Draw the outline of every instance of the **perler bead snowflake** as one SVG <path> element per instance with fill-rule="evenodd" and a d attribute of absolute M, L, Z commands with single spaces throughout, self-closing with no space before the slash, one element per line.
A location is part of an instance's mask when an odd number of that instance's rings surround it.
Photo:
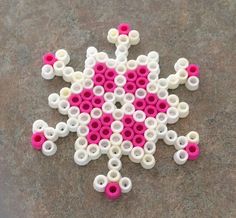
<path fill-rule="evenodd" d="M 106 176 L 102 175 L 96 176 L 93 183 L 94 189 L 99 192 L 104 192 L 109 199 L 116 199 L 123 193 L 129 192 L 132 187 L 132 181 L 127 177 L 121 177 L 120 171 L 122 166 L 120 159 L 122 155 L 127 155 L 133 163 L 140 163 L 143 168 L 150 169 L 154 167 L 155 163 L 154 155 L 157 141 L 162 139 L 167 145 L 171 145 L 177 150 L 173 157 L 174 161 L 181 166 L 188 160 L 196 160 L 199 155 L 199 136 L 197 132 L 191 131 L 185 136 L 178 136 L 175 131 L 167 129 L 167 124 L 174 124 L 181 118 L 185 118 L 189 113 L 189 107 L 187 103 L 179 101 L 178 95 L 168 94 L 168 89 L 175 89 L 181 84 L 185 84 L 186 88 L 192 91 L 197 90 L 199 83 L 199 69 L 197 65 L 189 63 L 187 59 L 181 58 L 174 64 L 175 73 L 170 75 L 166 78 L 160 78 L 159 54 L 153 50 L 146 55 L 139 55 L 136 60 L 127 60 L 129 46 L 138 44 L 140 40 L 138 31 L 130 29 L 129 24 L 123 23 L 116 28 L 110 29 L 107 36 L 108 41 L 116 45 L 115 59 L 109 58 L 105 52 L 98 52 L 95 47 L 88 47 L 84 72 L 76 71 L 67 65 L 71 59 L 66 50 L 60 49 L 54 54 L 49 52 L 43 56 L 42 76 L 46 79 L 51 79 L 55 76 L 62 76 L 65 81 L 71 83 L 70 88 L 66 87 L 62 88 L 59 94 L 53 92 L 48 98 L 49 106 L 56 109 L 62 114 L 69 116 L 67 123 L 59 122 L 55 128 L 49 126 L 42 120 L 35 121 L 33 125 L 32 146 L 46 155 L 50 156 L 56 153 L 57 149 L 55 142 L 59 137 L 65 137 L 71 132 L 77 132 L 78 137 L 75 143 L 75 149 L 74 160 L 76 164 L 83 166 L 94 160 L 98 159 L 102 154 L 107 154 L 109 159 L 108 164 L 109 171 Z"/>

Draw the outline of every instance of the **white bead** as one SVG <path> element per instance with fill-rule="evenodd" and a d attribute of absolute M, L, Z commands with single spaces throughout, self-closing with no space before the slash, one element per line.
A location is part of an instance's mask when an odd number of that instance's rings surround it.
<path fill-rule="evenodd" d="M 148 60 L 151 61 L 156 61 L 158 64 L 159 60 L 159 53 L 155 51 L 150 51 L 152 52 L 149 52 L 147 56 L 148 56 Z"/>
<path fill-rule="evenodd" d="M 187 80 L 188 76 L 188 72 L 184 69 L 181 69 L 176 72 L 178 73 L 176 73 L 179 79 L 179 83 L 181 84 L 185 84 Z"/>
<path fill-rule="evenodd" d="M 123 140 L 123 138 L 121 134 L 119 133 L 113 133 L 110 137 L 110 139 L 111 145 L 115 145 L 120 146 Z"/>
<path fill-rule="evenodd" d="M 115 109 L 113 113 L 112 114 L 115 120 L 121 120 L 123 118 L 124 114 L 124 112 L 120 109 Z"/>
<path fill-rule="evenodd" d="M 135 96 L 131 93 L 126 93 L 124 97 L 124 103 L 133 103 L 135 99 Z"/>
<path fill-rule="evenodd" d="M 42 146 L 42 153 L 46 156 L 51 156 L 55 154 L 57 150 L 57 148 L 56 144 L 51 141 L 48 140 L 44 142 Z"/>
<path fill-rule="evenodd" d="M 172 74 L 167 77 L 168 84 L 168 88 L 171 89 L 176 89 L 179 85 L 179 79 L 177 75 L 176 74 Z"/>
<path fill-rule="evenodd" d="M 163 99 L 162 100 L 167 98 L 168 96 L 168 91 L 165 89 L 159 89 L 157 93 L 159 99 Z"/>
<path fill-rule="evenodd" d="M 82 149 L 86 149 L 88 144 L 88 142 L 86 138 L 81 136 L 77 138 L 74 145 L 75 149 L 75 150 Z"/>
<path fill-rule="evenodd" d="M 74 73 L 74 69 L 71 67 L 65 67 L 63 70 L 63 76 L 62 74 L 64 81 L 69 82 L 73 81 L 72 80 L 72 74 Z"/>
<path fill-rule="evenodd" d="M 133 117 L 136 122 L 144 122 L 146 118 L 146 114 L 141 110 L 137 110 L 133 113 Z"/>
<path fill-rule="evenodd" d="M 158 82 L 159 76 L 157 73 L 153 72 L 152 72 L 150 73 L 149 73 L 147 77 L 150 83 L 151 81 L 152 84 L 156 84 L 157 80 Z"/>
<path fill-rule="evenodd" d="M 79 126 L 77 130 L 77 136 L 80 137 L 80 136 L 85 137 L 87 136 L 89 132 L 89 128 L 86 126 Z"/>
<path fill-rule="evenodd" d="M 176 132 L 172 130 L 168 130 L 163 140 L 164 140 L 164 142 L 168 145 L 174 145 L 175 141 L 176 143 L 177 137 L 178 137 Z"/>
<path fill-rule="evenodd" d="M 75 117 L 73 118 L 78 118 L 78 116 L 80 113 L 80 109 L 78 107 L 74 106 L 73 106 L 69 108 L 68 113 L 68 117 L 70 118 Z"/>
<path fill-rule="evenodd" d="M 109 149 L 107 154 L 109 158 L 114 158 L 112 157 L 121 158 L 122 154 L 121 150 L 119 146 L 114 145 L 109 148 L 111 149 Z"/>
<path fill-rule="evenodd" d="M 111 170 L 115 170 L 119 171 L 122 167 L 122 163 L 121 163 L 120 159 L 119 159 L 115 157 L 114 157 L 110 159 L 109 158 L 108 165 L 108 169 Z"/>
<path fill-rule="evenodd" d="M 159 79 L 157 82 L 157 86 L 161 89 L 168 89 L 168 83 L 167 79 L 163 78 Z"/>
<path fill-rule="evenodd" d="M 95 75 L 94 69 L 90 68 L 85 68 L 83 72 L 84 77 L 87 78 L 91 78 L 89 79 L 93 78 L 94 74 Z"/>
<path fill-rule="evenodd" d="M 177 109 L 178 108 L 173 107 L 169 107 L 167 110 L 166 115 L 167 113 L 167 122 L 168 124 L 172 124 L 176 123 L 179 119 L 179 113 Z"/>
<path fill-rule="evenodd" d="M 155 159 L 153 155 L 151 154 L 145 154 L 142 159 L 141 162 L 141 166 L 145 169 L 152 169 L 155 165 Z"/>
<path fill-rule="evenodd" d="M 125 65 L 126 64 L 120 63 L 116 66 L 116 68 L 115 69 L 117 73 L 121 75 L 125 74 L 127 69 Z"/>
<path fill-rule="evenodd" d="M 103 96 L 105 91 L 104 92 L 104 88 L 101 86 L 95 86 L 93 89 L 94 94 L 97 96 Z"/>
<path fill-rule="evenodd" d="M 74 156 L 74 160 L 77 165 L 84 166 L 89 163 L 90 159 L 86 150 L 82 149 L 79 149 L 75 151 Z"/>
<path fill-rule="evenodd" d="M 65 49 L 60 49 L 56 51 L 55 56 L 57 59 L 57 60 L 62 61 L 66 66 L 70 61 L 70 57 L 68 53 Z"/>
<path fill-rule="evenodd" d="M 149 82 L 147 85 L 146 90 L 147 88 L 147 92 L 151 93 L 155 93 L 154 94 L 158 92 L 158 86 L 156 82 Z"/>
<path fill-rule="evenodd" d="M 79 125 L 79 122 L 77 118 L 72 117 L 67 120 L 67 125 L 70 132 L 77 132 L 77 129 Z"/>
<path fill-rule="evenodd" d="M 96 48 L 92 46 L 91 46 L 87 48 L 86 55 L 87 58 L 91 56 L 97 55 L 95 54 L 98 52 Z"/>
<path fill-rule="evenodd" d="M 52 127 L 46 127 L 44 130 L 44 134 L 47 139 L 53 142 L 54 142 L 58 139 L 58 135 L 56 130 Z"/>
<path fill-rule="evenodd" d="M 65 137 L 69 134 L 69 130 L 67 124 L 64 122 L 59 122 L 56 126 L 55 130 L 56 128 L 56 133 L 57 133 L 59 137 Z"/>
<path fill-rule="evenodd" d="M 87 89 L 92 89 L 94 87 L 94 83 L 93 80 L 87 78 L 83 80 L 84 88 Z"/>
<path fill-rule="evenodd" d="M 157 126 L 157 120 L 156 119 L 152 117 L 149 117 L 145 119 L 145 126 L 149 129 L 155 129 Z"/>
<path fill-rule="evenodd" d="M 121 191 L 122 193 L 126 193 L 130 192 L 132 188 L 132 184 L 131 180 L 127 177 L 122 177 L 119 182 L 119 187 L 120 185 Z"/>
<path fill-rule="evenodd" d="M 45 121 L 41 120 L 38 120 L 34 121 L 34 122 L 32 126 L 32 131 L 33 133 L 43 131 L 47 126 L 48 128 L 48 125 Z"/>
<path fill-rule="evenodd" d="M 113 92 L 106 92 L 104 95 L 104 100 L 107 102 L 112 102 L 114 105 L 116 98 L 115 100 L 115 96 Z"/>
<path fill-rule="evenodd" d="M 78 82 L 81 84 L 83 84 L 84 80 L 84 76 L 82 72 L 80 71 L 75 71 L 77 72 L 73 72 L 71 76 L 71 81 L 69 82 L 73 83 Z"/>
<path fill-rule="evenodd" d="M 131 60 L 127 61 L 127 64 L 126 65 L 128 70 L 135 70 L 137 68 L 138 64 L 136 60 Z"/>
<path fill-rule="evenodd" d="M 168 96 L 167 99 L 168 104 L 173 107 L 177 107 L 179 103 L 179 97 L 176 95 L 172 94 Z"/>
<path fill-rule="evenodd" d="M 117 63 L 118 64 L 124 64 L 125 65 L 127 61 L 127 56 L 119 55 L 119 57 L 118 55 L 116 59 Z"/>
<path fill-rule="evenodd" d="M 146 131 L 145 129 L 144 136 L 147 141 L 157 142 L 157 134 L 155 130 L 153 129 L 147 129 Z"/>
<path fill-rule="evenodd" d="M 108 180 L 106 176 L 102 175 L 97 175 L 94 180 L 93 183 L 93 185 L 94 189 L 98 192 L 104 192 L 106 187 L 108 183 Z"/>
<path fill-rule="evenodd" d="M 157 114 L 156 117 L 157 124 L 167 124 L 167 120 L 168 118 L 166 113 L 161 112 Z"/>
<path fill-rule="evenodd" d="M 196 131 L 193 131 L 189 132 L 186 136 L 189 142 L 198 144 L 199 142 L 199 135 Z"/>
<path fill-rule="evenodd" d="M 44 79 L 49 80 L 53 79 L 55 76 L 55 74 L 52 66 L 47 64 L 43 66 L 41 71 L 41 75 Z"/>
<path fill-rule="evenodd" d="M 110 170 L 107 175 L 108 181 L 113 182 L 118 182 L 120 180 L 121 176 L 120 172 L 116 170 Z"/>
<path fill-rule="evenodd" d="M 121 55 L 123 56 L 127 56 L 128 54 L 128 50 L 127 46 L 121 44 L 119 45 L 118 45 L 116 49 L 115 54 L 117 57 Z"/>
<path fill-rule="evenodd" d="M 99 52 L 95 55 L 95 59 L 99 62 L 104 63 L 107 61 L 108 57 L 108 55 L 104 52 Z"/>
<path fill-rule="evenodd" d="M 135 112 L 135 108 L 133 104 L 129 103 L 125 103 L 122 107 L 122 109 L 124 112 L 124 114 L 131 115 Z"/>
<path fill-rule="evenodd" d="M 91 118 L 89 114 L 82 112 L 84 113 L 80 113 L 78 117 L 79 124 L 82 125 L 86 125 L 90 122 Z"/>
<path fill-rule="evenodd" d="M 189 105 L 185 102 L 180 102 L 178 106 L 177 107 L 177 108 L 179 112 L 179 116 L 180 118 L 184 118 L 188 116 L 189 112 Z"/>
<path fill-rule="evenodd" d="M 123 155 L 129 155 L 129 154 L 133 148 L 133 144 L 129 141 L 126 140 L 122 142 L 121 147 L 121 151 Z"/>
<path fill-rule="evenodd" d="M 117 41 L 119 34 L 118 30 L 114 28 L 111 28 L 108 32 L 107 39 L 110 43 L 115 44 Z"/>
<path fill-rule="evenodd" d="M 158 74 L 160 73 L 160 67 L 158 63 L 154 61 L 150 61 L 149 63 L 148 61 L 147 67 L 150 72 Z"/>
<path fill-rule="evenodd" d="M 99 146 L 102 154 L 107 154 L 107 153 L 109 150 L 111 146 L 111 144 L 109 140 L 107 139 L 103 139 L 99 141 Z"/>
<path fill-rule="evenodd" d="M 66 87 L 65 87 L 61 89 L 60 92 L 60 99 L 68 99 L 71 94 L 71 92 L 70 88 Z"/>
<path fill-rule="evenodd" d="M 56 61 L 53 65 L 54 71 L 56 76 L 62 76 L 63 74 L 63 70 L 65 67 L 65 65 L 63 61 Z"/>
<path fill-rule="evenodd" d="M 86 149 L 89 156 L 91 160 L 95 160 L 98 159 L 101 155 L 101 151 L 99 146 L 95 144 L 91 144 L 87 146 L 87 149 Z"/>
<path fill-rule="evenodd" d="M 181 69 L 186 69 L 188 67 L 189 63 L 189 61 L 185 58 L 179 58 L 175 64 L 174 67 L 176 72 Z"/>
<path fill-rule="evenodd" d="M 142 88 L 138 88 L 135 93 L 135 97 L 140 99 L 144 99 L 146 97 L 147 91 L 146 90 Z"/>
<path fill-rule="evenodd" d="M 187 137 L 183 136 L 179 136 L 176 141 L 174 145 L 176 150 L 184 149 L 188 144 L 188 140 Z"/>
<path fill-rule="evenodd" d="M 133 147 L 133 148 L 130 153 L 129 156 L 130 160 L 135 163 L 140 163 L 144 155 L 144 151 L 143 148 L 139 147 Z"/>
<path fill-rule="evenodd" d="M 95 57 L 92 56 L 88 57 L 85 61 L 85 68 L 93 68 L 95 66 L 96 62 L 96 61 Z"/>
<path fill-rule="evenodd" d="M 144 148 L 144 152 L 147 154 L 154 154 L 156 150 L 156 144 L 153 142 L 149 141 L 145 143 Z"/>
<path fill-rule="evenodd" d="M 106 64 L 108 68 L 115 68 L 117 65 L 117 61 L 114 59 L 109 58 L 108 60 L 107 58 Z"/>
<path fill-rule="evenodd" d="M 138 44 L 140 40 L 140 36 L 138 31 L 136 30 L 131 30 L 128 35 L 129 36 L 129 40 L 131 45 L 137 45 Z"/>
<path fill-rule="evenodd" d="M 120 36 L 119 34 L 116 45 L 120 45 L 120 44 L 124 45 L 128 47 L 130 46 L 129 41 L 129 37 L 126 35 L 121 34 Z"/>
<path fill-rule="evenodd" d="M 59 101 L 58 108 L 59 113 L 61 113 L 63 115 L 67 115 L 68 113 L 68 111 L 70 107 L 70 105 L 68 101 L 64 99 L 63 99 Z"/>
<path fill-rule="evenodd" d="M 115 106 L 112 102 L 105 102 L 102 106 L 102 111 L 105 113 L 113 113 L 113 111 L 114 111 L 116 107 Z"/>
<path fill-rule="evenodd" d="M 60 100 L 60 96 L 56 93 L 53 93 L 49 95 L 48 98 L 48 104 L 50 107 L 54 109 L 58 108 L 58 105 Z"/>
<path fill-rule="evenodd" d="M 120 102 L 121 103 L 125 102 L 124 101 L 125 91 L 122 87 L 117 87 L 116 89 L 115 87 L 114 93 L 116 101 Z"/>
<path fill-rule="evenodd" d="M 188 153 L 184 150 L 179 150 L 174 154 L 173 158 L 176 163 L 176 164 L 180 165 L 183 165 L 188 159 Z"/>
<path fill-rule="evenodd" d="M 192 76 L 188 78 L 186 83 L 185 84 L 186 88 L 191 91 L 194 91 L 198 89 L 199 87 L 199 78 L 195 76 Z"/>
<path fill-rule="evenodd" d="M 117 133 L 123 132 L 122 131 L 124 127 L 122 122 L 117 120 L 116 120 L 112 122 L 111 127 L 112 132 Z"/>
<path fill-rule="evenodd" d="M 90 114 L 91 116 L 91 118 L 98 119 L 102 116 L 102 110 L 99 108 L 93 108 Z"/>
<path fill-rule="evenodd" d="M 157 136 L 158 138 L 163 139 L 167 133 L 168 130 L 167 129 L 166 125 L 161 123 L 157 125 Z"/>
<path fill-rule="evenodd" d="M 80 82 L 76 82 L 72 84 L 71 87 L 71 92 L 75 94 L 78 94 L 82 92 L 83 88 L 81 83 Z"/>
<path fill-rule="evenodd" d="M 144 55 L 140 55 L 137 57 L 137 61 L 138 65 L 147 65 L 148 61 L 148 60 L 147 56 Z"/>
<path fill-rule="evenodd" d="M 117 75 L 114 80 L 114 81 L 117 87 L 118 86 L 119 87 L 123 87 L 126 83 L 126 77 L 122 75 Z"/>

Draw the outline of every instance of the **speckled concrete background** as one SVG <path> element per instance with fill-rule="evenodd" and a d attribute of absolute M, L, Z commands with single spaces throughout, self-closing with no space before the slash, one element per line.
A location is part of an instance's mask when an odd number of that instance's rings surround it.
<path fill-rule="evenodd" d="M 155 1 L 151 0 L 139 1 L 134 0 L 104 1 L 88 0 L 84 1 L 66 0 L 49 1 L 31 0 L 2 0 L 0 4 L 0 100 L 1 104 L 0 127 L 0 217 L 88 217 L 152 217 L 236 217 L 236 148 L 235 120 L 236 114 L 236 29 L 236 0 L 189 0 Z M 163 77 L 173 72 L 173 65 L 178 58 L 182 56 L 201 66 L 201 88 L 193 94 L 182 87 L 175 91 L 182 99 L 190 104 L 191 115 L 172 126 L 179 134 L 184 134 L 193 129 L 200 133 L 202 154 L 198 161 L 188 163 L 182 167 L 177 166 L 172 160 L 174 149 L 166 146 L 162 142 L 158 142 L 158 151 L 155 155 L 158 164 L 150 172 L 132 163 L 126 158 L 122 159 L 123 165 L 122 174 L 130 177 L 133 182 L 133 191 L 115 202 L 110 202 L 92 189 L 92 181 L 97 174 L 107 172 L 106 164 L 107 158 L 103 157 L 84 168 L 77 167 L 73 161 L 75 134 L 58 141 L 58 153 L 49 159 L 31 148 L 29 141 L 33 120 L 44 118 L 50 125 L 54 125 L 59 121 L 66 119 L 47 106 L 47 96 L 67 85 L 59 77 L 52 81 L 45 81 L 40 77 L 41 55 L 47 51 L 54 51 L 59 48 L 66 48 L 71 54 L 72 66 L 78 69 L 83 67 L 87 47 L 93 45 L 112 54 L 115 48 L 106 41 L 106 35 L 109 28 L 114 27 L 122 21 L 130 22 L 141 34 L 141 44 L 131 49 L 130 58 L 155 49 L 160 53 L 161 68 Z"/>

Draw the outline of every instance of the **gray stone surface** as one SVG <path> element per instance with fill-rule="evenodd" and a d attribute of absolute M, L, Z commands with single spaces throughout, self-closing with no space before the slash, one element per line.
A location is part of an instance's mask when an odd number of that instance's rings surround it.
<path fill-rule="evenodd" d="M 236 217 L 236 167 L 235 163 L 236 151 L 235 147 L 236 139 L 235 129 L 236 105 L 236 18 L 236 0 L 203 0 L 193 1 L 187 0 L 155 1 L 151 0 L 139 1 L 132 0 L 108 1 L 83 0 L 53 1 L 25 0 L 2 0 L 0 4 L 0 100 L 1 104 L 0 123 L 0 217 L 107 217 L 232 217 Z M 72 66 L 78 69 L 82 69 L 87 47 L 93 45 L 112 54 L 115 48 L 106 41 L 106 35 L 109 28 L 114 27 L 122 21 L 130 22 L 141 34 L 141 43 L 130 50 L 131 58 L 155 49 L 160 53 L 160 60 L 163 77 L 173 72 L 173 65 L 178 58 L 182 56 L 201 66 L 201 82 L 200 89 L 192 94 L 182 87 L 175 91 L 181 99 L 189 103 L 191 112 L 189 116 L 171 127 L 180 134 L 185 134 L 191 130 L 199 131 L 201 138 L 201 156 L 198 160 L 179 167 L 172 160 L 174 149 L 158 141 L 158 150 L 155 156 L 157 163 L 154 169 L 148 171 L 132 163 L 126 158 L 122 158 L 123 164 L 122 174 L 130 177 L 133 182 L 133 191 L 115 202 L 108 202 L 102 194 L 96 193 L 91 186 L 95 175 L 107 172 L 106 164 L 107 158 L 103 157 L 83 168 L 76 166 L 73 161 L 73 143 L 77 136 L 73 135 L 58 141 L 58 153 L 49 159 L 32 149 L 30 145 L 31 126 L 34 120 L 44 118 L 50 125 L 54 125 L 65 118 L 47 106 L 47 95 L 58 90 L 67 84 L 59 78 L 47 82 L 40 77 L 41 57 L 44 52 L 64 47 L 71 53 Z"/>

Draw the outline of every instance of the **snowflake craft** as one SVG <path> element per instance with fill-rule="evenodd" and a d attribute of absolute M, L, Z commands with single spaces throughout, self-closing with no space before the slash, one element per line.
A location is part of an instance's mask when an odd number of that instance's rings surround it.
<path fill-rule="evenodd" d="M 145 55 L 138 56 L 136 60 L 127 60 L 129 46 L 138 44 L 140 40 L 139 32 L 131 29 L 129 24 L 123 23 L 116 28 L 108 30 L 107 40 L 116 45 L 115 58 L 109 58 L 105 52 L 98 52 L 95 47 L 87 48 L 84 72 L 76 71 L 68 65 L 70 58 L 66 50 L 61 49 L 53 53 L 46 53 L 43 57 L 42 78 L 49 80 L 56 76 L 60 76 L 72 86 L 62 88 L 59 94 L 55 93 L 49 94 L 48 103 L 51 108 L 57 109 L 61 114 L 69 116 L 67 122 L 59 122 L 55 128 L 51 127 L 43 120 L 36 120 L 33 125 L 31 142 L 34 149 L 41 150 L 44 155 L 48 156 L 55 155 L 57 148 L 55 141 L 60 137 L 65 137 L 71 132 L 76 132 L 78 136 L 75 145 L 74 162 L 80 166 L 84 166 L 93 160 L 97 159 L 103 154 L 108 154 L 108 175 L 99 175 L 95 177 L 93 184 L 94 189 L 99 192 L 105 192 L 106 197 L 113 200 L 119 198 L 121 194 L 129 192 L 132 187 L 132 181 L 127 177 L 122 177 L 120 173 L 122 164 L 120 159 L 122 155 L 127 155 L 132 162 L 141 164 L 142 168 L 149 169 L 154 168 L 155 162 L 154 156 L 157 141 L 162 140 L 168 145 L 172 146 L 177 150 L 173 156 L 174 161 L 180 166 L 188 160 L 196 160 L 200 154 L 199 147 L 199 136 L 197 132 L 191 131 L 185 136 L 178 136 L 176 132 L 167 128 L 167 124 L 174 124 L 181 118 L 187 117 L 189 113 L 189 107 L 187 103 L 179 101 L 178 95 L 168 94 L 168 89 L 175 89 L 181 84 L 185 84 L 186 88 L 191 91 L 197 90 L 199 85 L 199 66 L 190 63 L 186 58 L 179 58 L 174 66 L 175 73 L 170 75 L 166 78 L 160 78 L 159 55 L 156 51 L 152 51 Z"/>

